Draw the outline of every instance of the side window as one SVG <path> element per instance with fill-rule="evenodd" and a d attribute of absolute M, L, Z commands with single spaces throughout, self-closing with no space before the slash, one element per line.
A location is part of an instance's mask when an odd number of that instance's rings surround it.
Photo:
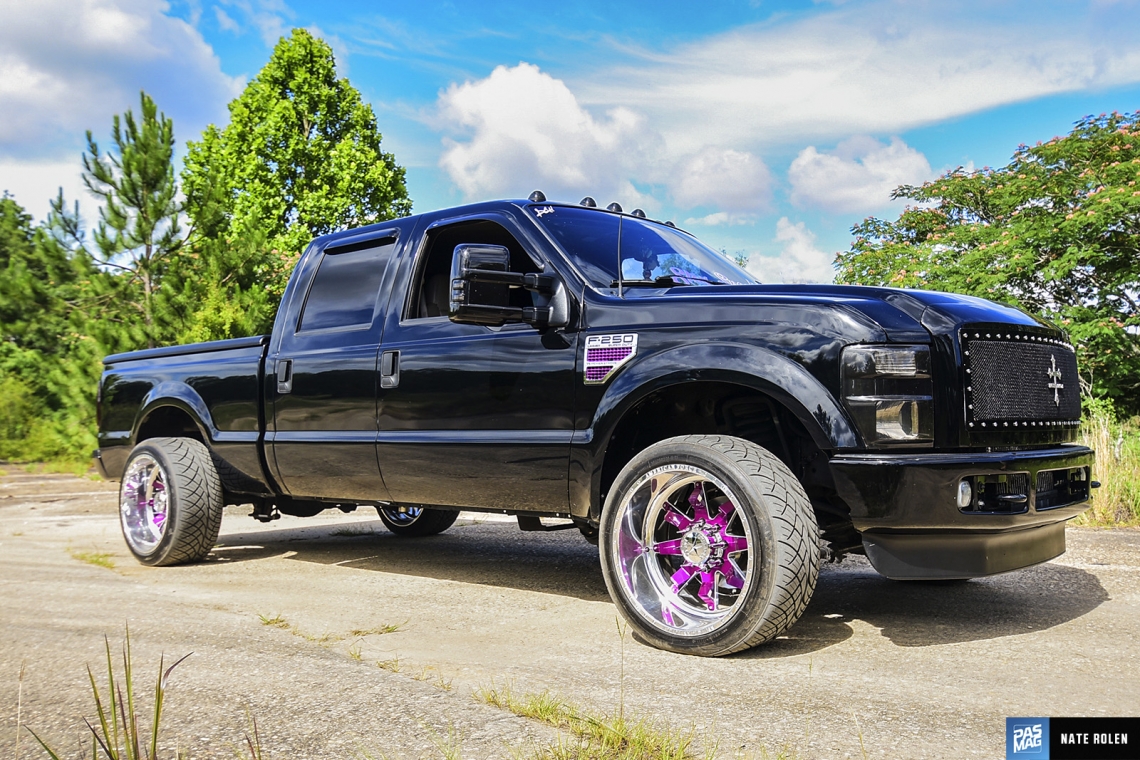
<path fill-rule="evenodd" d="M 430 232 L 416 266 L 416 275 L 413 279 L 406 312 L 406 319 L 414 319 L 447 316 L 449 312 L 450 276 L 453 252 L 456 246 L 470 243 L 499 245 L 508 248 L 511 254 L 510 271 L 522 273 L 539 273 L 542 269 L 507 229 L 495 222 L 479 220 L 441 227 Z M 511 306 L 533 306 L 532 293 L 514 287 L 511 291 Z"/>
<path fill-rule="evenodd" d="M 310 288 L 303 308 L 299 331 L 349 327 L 366 327 L 371 325 L 382 278 L 395 249 L 395 237 L 369 242 L 367 247 L 358 249 L 354 246 L 326 251 Z"/>

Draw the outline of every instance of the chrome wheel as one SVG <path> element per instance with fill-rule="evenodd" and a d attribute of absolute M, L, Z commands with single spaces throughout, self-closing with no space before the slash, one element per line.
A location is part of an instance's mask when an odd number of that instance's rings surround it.
<path fill-rule="evenodd" d="M 412 525 L 420 518 L 425 509 L 419 507 L 397 506 L 389 506 L 387 507 L 379 507 L 378 510 L 389 522 L 399 527 L 408 527 Z"/>
<path fill-rule="evenodd" d="M 654 628 L 675 637 L 704 636 L 727 625 L 739 611 L 753 581 L 759 557 L 753 555 L 753 529 L 743 511 L 737 508 L 740 499 L 722 482 L 702 468 L 684 464 L 669 464 L 648 471 L 635 482 L 620 502 L 609 549 L 618 562 L 617 573 L 622 589 L 638 616 Z"/>
<path fill-rule="evenodd" d="M 148 454 L 140 454 L 132 459 L 122 481 L 120 495 L 120 516 L 124 536 L 131 549 L 138 555 L 148 555 L 154 552 L 166 533 L 169 520 L 169 504 L 168 477 L 156 459 Z"/>

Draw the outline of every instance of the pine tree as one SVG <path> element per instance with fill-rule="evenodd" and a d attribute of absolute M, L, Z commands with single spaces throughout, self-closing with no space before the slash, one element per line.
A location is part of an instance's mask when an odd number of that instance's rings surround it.
<path fill-rule="evenodd" d="M 125 273 L 128 300 L 141 317 L 147 346 L 153 347 L 160 336 L 155 312 L 155 296 L 171 257 L 182 245 L 179 215 L 182 209 L 178 198 L 173 162 L 174 137 L 172 120 L 159 113 L 153 100 L 144 92 L 140 94 L 141 123 L 129 109 L 122 117 L 114 115 L 112 130 L 113 151 L 101 153 L 89 130 L 86 134 L 88 149 L 83 157 L 84 183 L 103 203 L 94 239 L 101 256 L 100 265 Z M 140 291 L 136 297 L 129 297 L 133 287 Z"/>

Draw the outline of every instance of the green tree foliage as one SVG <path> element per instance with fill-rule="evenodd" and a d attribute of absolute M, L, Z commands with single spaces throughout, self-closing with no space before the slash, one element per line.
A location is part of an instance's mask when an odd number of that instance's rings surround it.
<path fill-rule="evenodd" d="M 1007 167 L 968 172 L 960 168 L 920 187 L 900 186 L 894 196 L 917 201 L 892 222 L 871 217 L 855 227 L 851 249 L 838 255 L 839 282 L 924 288 L 964 293 L 1013 304 L 1066 328 L 1078 349 L 1084 392 L 1111 400 L 1123 410 L 1140 413 L 1140 176 L 1140 116 L 1139 112 L 1085 118 L 1067 135 L 1032 147 L 1020 145 Z"/>
<path fill-rule="evenodd" d="M 331 47 L 305 30 L 297 29 L 277 44 L 268 63 L 229 106 L 231 121 L 223 130 L 211 125 L 197 142 L 190 142 L 182 176 L 188 212 L 196 227 L 198 264 L 228 273 L 222 298 L 203 293 L 202 306 L 190 320 L 192 334 L 205 335 L 220 330 L 229 335 L 250 329 L 267 330 L 293 264 L 311 238 L 340 229 L 368 224 L 411 213 L 402 170 L 391 155 L 382 151 L 374 113 L 347 80 L 337 76 Z M 242 313 L 254 313 L 258 319 L 243 321 Z"/>
<path fill-rule="evenodd" d="M 172 120 L 159 113 L 153 100 L 144 91 L 140 96 L 141 123 L 129 109 L 122 117 L 114 115 L 112 130 L 113 150 L 102 154 L 90 131 L 86 133 L 88 152 L 83 156 L 84 184 L 102 203 L 99 223 L 94 233 L 94 240 L 102 257 L 99 265 L 121 270 L 126 276 L 120 280 L 120 288 L 126 294 L 136 287 L 141 290 L 137 298 L 126 298 L 141 318 L 147 347 L 155 346 L 160 333 L 156 318 L 155 297 L 172 254 L 180 248 L 182 241 L 178 219 L 181 209 L 173 164 L 174 136 Z"/>
<path fill-rule="evenodd" d="M 49 459 L 83 456 L 94 447 L 92 400 L 102 349 L 85 328 L 90 320 L 81 307 L 100 275 L 89 258 L 62 243 L 59 234 L 76 219 L 65 213 L 62 195 L 55 200 L 47 224 L 33 227 L 31 216 L 11 198 L 0 199 L 0 457 Z"/>

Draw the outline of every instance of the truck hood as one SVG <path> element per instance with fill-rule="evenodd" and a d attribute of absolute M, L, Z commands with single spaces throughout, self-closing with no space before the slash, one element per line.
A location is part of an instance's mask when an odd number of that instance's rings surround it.
<path fill-rule="evenodd" d="M 743 305 L 778 302 L 826 303 L 838 306 L 874 323 L 894 342 L 928 342 L 931 335 L 953 335 L 965 324 L 997 324 L 1034 326 L 1064 335 L 1056 326 L 1014 307 L 971 296 L 942 292 L 894 288 L 813 284 L 797 285 L 772 285 L 759 284 L 707 287 L 674 287 L 669 292 L 669 296 L 683 298 L 694 297 L 738 300 Z M 626 297 L 639 295 L 632 289 L 626 292 Z"/>

